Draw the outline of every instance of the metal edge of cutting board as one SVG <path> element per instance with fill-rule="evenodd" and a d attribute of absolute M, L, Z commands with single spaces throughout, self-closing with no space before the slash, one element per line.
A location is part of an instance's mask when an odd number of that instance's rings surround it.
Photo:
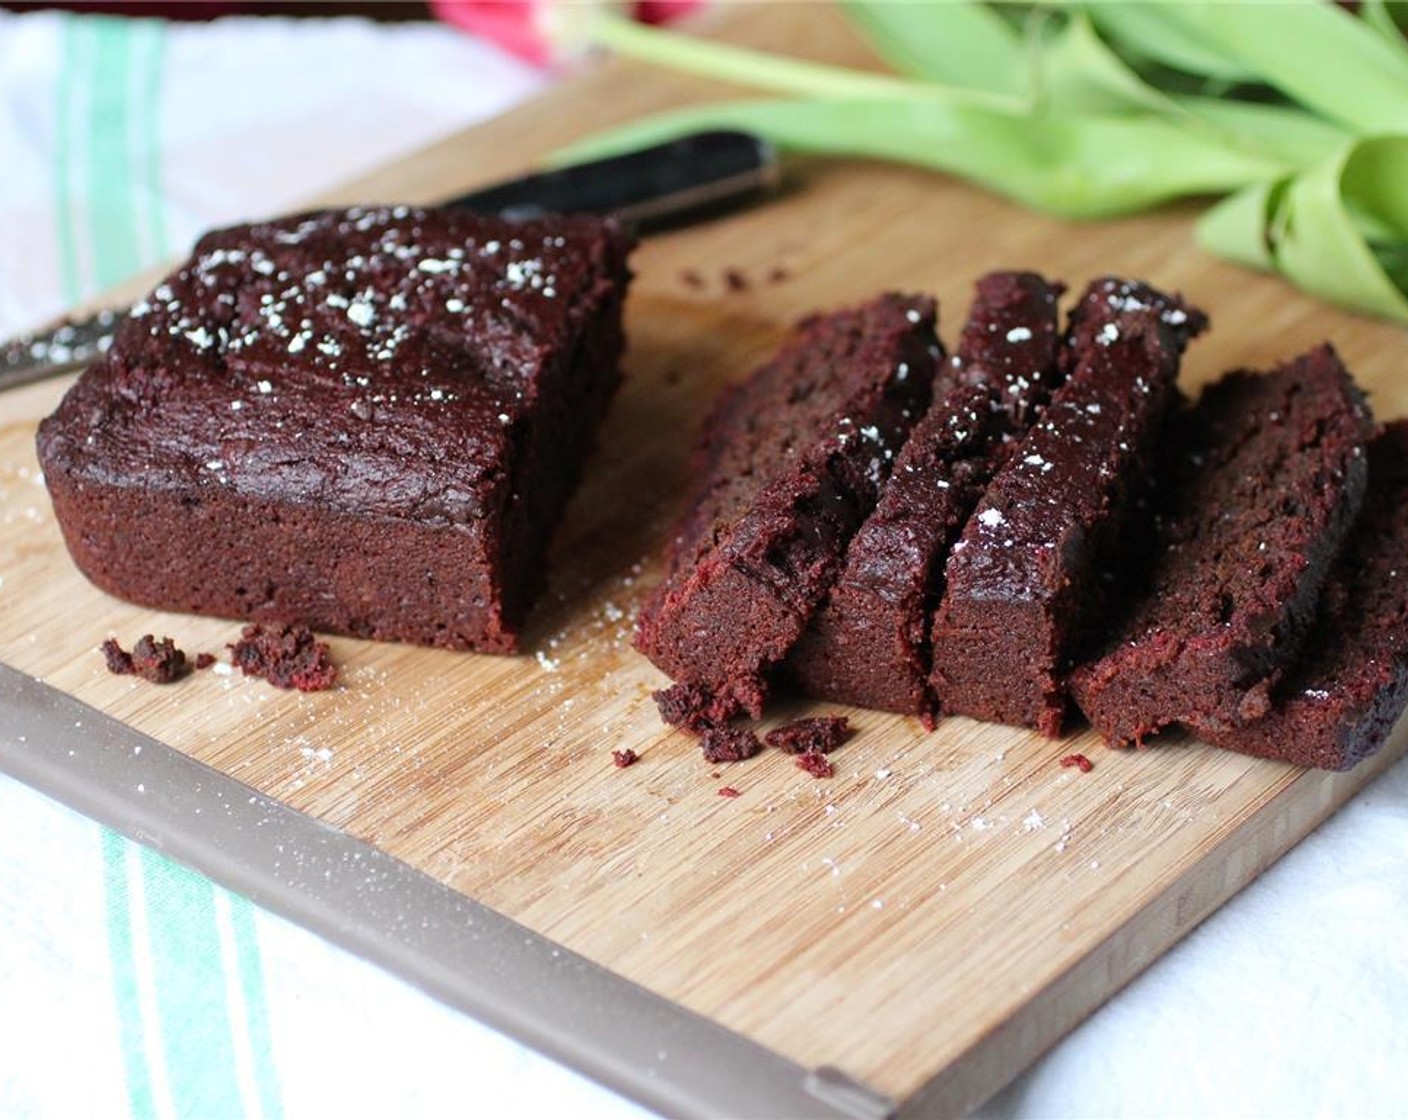
<path fill-rule="evenodd" d="M 829 1117 L 880 1120 L 895 1114 L 896 1102 L 832 1068 L 811 1070 L 601 967 L 373 847 L 290 807 L 26 674 L 0 663 L 0 770 L 54 799 L 198 871 L 208 878 L 385 969 L 426 993 L 651 1109 L 681 1117 Z"/>

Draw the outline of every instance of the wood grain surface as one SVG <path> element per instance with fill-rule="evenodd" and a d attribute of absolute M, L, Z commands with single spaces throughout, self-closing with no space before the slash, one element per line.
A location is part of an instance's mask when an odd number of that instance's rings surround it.
<path fill-rule="evenodd" d="M 1088 733 L 1058 744 L 1018 730 L 951 718 L 929 735 L 912 719 L 854 711 L 859 734 L 835 755 L 836 778 L 815 781 L 774 750 L 748 763 L 710 768 L 691 739 L 662 729 L 648 696 L 664 679 L 629 647 L 630 629 L 685 483 L 685 454 L 714 391 L 762 359 L 796 315 L 895 288 L 937 293 L 951 339 L 978 274 L 995 267 L 1032 267 L 1077 285 L 1110 270 L 1178 289 L 1212 313 L 1214 331 L 1191 348 L 1185 367 L 1189 388 L 1233 366 L 1264 367 L 1331 337 L 1385 418 L 1408 413 L 1407 345 L 1401 330 L 1338 312 L 1201 254 L 1191 240 L 1191 209 L 1093 226 L 1047 220 L 940 177 L 884 166 L 815 162 L 793 167 L 783 198 L 642 245 L 629 310 L 628 377 L 553 552 L 551 586 L 533 619 L 526 657 L 492 658 L 334 639 L 345 685 L 306 697 L 210 670 L 166 688 L 108 675 L 96 647 L 108 635 L 171 634 L 186 651 L 219 651 L 239 633 L 236 623 L 143 611 L 96 592 L 65 555 L 32 452 L 34 420 L 55 404 L 64 385 L 41 385 L 0 398 L 0 656 L 229 774 L 378 846 L 569 947 L 808 1066 L 834 1065 L 913 1108 L 952 1114 L 996 1090 L 1403 751 L 1403 727 L 1388 752 L 1348 776 L 1307 773 L 1170 737 L 1155 750 L 1108 752 Z M 340 191 L 337 199 L 430 201 L 520 169 L 571 136 L 653 107 L 725 91 L 615 63 L 593 67 L 537 102 Z M 814 5 L 779 5 L 716 15 L 708 29 L 741 41 L 784 43 L 822 58 L 865 59 L 837 17 Z M 1092 773 L 1060 768 L 1058 758 L 1079 749 L 1096 761 Z M 612 766 L 612 750 L 631 747 L 641 759 L 627 770 Z M 781 703 L 777 719 L 824 707 Z"/>

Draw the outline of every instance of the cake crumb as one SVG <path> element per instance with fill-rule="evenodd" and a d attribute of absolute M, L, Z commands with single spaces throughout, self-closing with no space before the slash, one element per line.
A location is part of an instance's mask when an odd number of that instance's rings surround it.
<path fill-rule="evenodd" d="M 681 682 L 651 694 L 663 721 L 672 726 L 681 727 L 696 734 L 701 734 L 709 728 L 723 723 L 736 713 L 736 706 L 716 697 L 704 686 L 687 682 Z"/>
<path fill-rule="evenodd" d="M 131 654 L 121 648 L 116 639 L 110 638 L 102 642 L 101 651 L 104 656 L 108 671 L 115 675 L 126 675 L 134 672 L 133 662 Z"/>
<path fill-rule="evenodd" d="M 807 753 L 828 753 L 843 743 L 850 735 L 849 719 L 844 716 L 823 716 L 802 718 L 775 728 L 764 736 L 764 741 L 769 745 L 795 755 Z"/>
<path fill-rule="evenodd" d="M 740 796 L 740 791 L 733 787 L 729 786 L 725 786 L 718 789 L 718 796 L 728 798 L 735 798 Z"/>
<path fill-rule="evenodd" d="M 622 750 L 613 750 L 612 754 L 614 765 L 619 768 L 626 768 L 638 761 L 639 755 L 633 749 L 627 748 Z"/>
<path fill-rule="evenodd" d="M 139 639 L 130 653 L 122 649 L 116 639 L 110 638 L 104 641 L 101 647 L 109 672 L 119 675 L 135 675 L 153 683 L 166 684 L 179 679 L 187 672 L 186 654 L 174 645 L 174 641 L 167 636 L 159 640 L 147 633 Z"/>
<path fill-rule="evenodd" d="M 733 762 L 742 761 L 753 757 L 761 751 L 762 745 L 753 731 L 746 727 L 707 727 L 703 732 L 701 745 L 705 759 L 710 763 Z"/>
<path fill-rule="evenodd" d="M 209 668 L 214 665 L 217 659 L 214 655 L 207 652 L 199 652 L 194 659 L 194 668 L 197 670 L 203 670 Z"/>
<path fill-rule="evenodd" d="M 317 640 L 306 626 L 269 627 L 255 624 L 244 628 L 239 641 L 229 646 L 233 662 L 247 676 L 259 677 L 278 687 L 303 691 L 318 691 L 331 688 L 337 680 L 337 668 L 331 661 L 328 643 Z"/>
<path fill-rule="evenodd" d="M 1093 771 L 1093 763 L 1086 755 L 1077 753 L 1063 757 L 1060 761 L 1060 766 L 1067 768 L 1076 767 L 1083 773 Z"/>
<path fill-rule="evenodd" d="M 833 777 L 835 772 L 833 764 L 821 751 L 813 750 L 808 750 L 796 755 L 796 765 L 817 779 Z"/>

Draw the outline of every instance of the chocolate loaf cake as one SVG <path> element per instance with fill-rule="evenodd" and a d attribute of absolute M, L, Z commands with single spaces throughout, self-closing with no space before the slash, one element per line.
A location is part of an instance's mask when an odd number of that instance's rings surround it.
<path fill-rule="evenodd" d="M 1034 727 L 1050 736 L 1060 735 L 1067 704 L 1065 677 L 1071 657 L 1084 638 L 1083 627 L 1101 616 L 1101 571 L 1108 560 L 1135 487 L 1147 474 L 1152 447 L 1177 392 L 1175 385 L 1182 349 L 1207 323 L 1201 313 L 1138 282 L 1103 279 L 1092 284 L 1073 313 L 1064 359 L 1070 376 L 992 482 L 946 563 L 944 594 L 933 621 L 931 685 L 944 712 Z"/>
<path fill-rule="evenodd" d="M 1298 650 L 1313 617 L 1321 585 L 1358 511 L 1366 483 L 1365 445 L 1372 425 L 1365 402 L 1331 347 L 1325 345 L 1266 375 L 1235 371 L 1205 390 L 1197 405 L 1175 419 L 1168 440 L 1169 477 L 1161 482 L 1150 580 L 1134 609 L 1106 642 L 1102 655 L 1072 674 L 1073 693 L 1083 712 L 1112 745 L 1134 742 L 1170 723 L 1184 723 L 1207 735 L 1226 733 L 1267 713 L 1273 684 Z"/>
<path fill-rule="evenodd" d="M 558 218 L 516 223 L 466 212 L 401 208 L 324 212 L 215 232 L 125 320 L 108 354 L 85 373 L 39 430 L 39 453 L 60 525 L 76 565 L 101 588 L 143 605 L 461 649 L 510 652 L 541 577 L 541 557 L 617 383 L 629 240 L 615 223 L 591 218 Z"/>
<path fill-rule="evenodd" d="M 1240 752 L 1325 769 L 1346 770 L 1379 749 L 1408 704 L 1408 527 L 1408 420 L 1389 424 L 1368 448 L 1368 485 L 1361 515 L 1327 578 L 1302 659 L 1292 666 L 1272 693 L 1272 704 L 1262 717 L 1238 727 L 1198 729 L 1211 742 Z"/>
<path fill-rule="evenodd" d="M 929 664 L 926 628 L 949 549 L 1012 442 L 1023 433 L 1049 399 L 1058 382 L 1059 333 L 1056 306 L 1061 288 L 1032 273 L 998 272 L 981 278 L 957 351 L 937 389 L 936 400 L 912 432 L 874 510 L 850 543 L 843 571 L 787 661 L 787 671 L 805 692 L 815 697 L 918 716 L 931 723 L 935 709 L 927 684 Z"/>
<path fill-rule="evenodd" d="M 635 638 L 637 648 L 700 699 L 691 720 L 718 723 L 740 712 L 761 716 L 769 671 L 792 647 L 841 568 L 847 542 L 874 505 L 880 487 L 911 428 L 929 402 L 939 352 L 934 333 L 935 309 L 931 299 L 887 294 L 861 307 L 802 320 L 776 357 L 722 397 L 707 424 L 695 461 L 700 484 L 671 549 L 668 576 L 642 610 Z"/>

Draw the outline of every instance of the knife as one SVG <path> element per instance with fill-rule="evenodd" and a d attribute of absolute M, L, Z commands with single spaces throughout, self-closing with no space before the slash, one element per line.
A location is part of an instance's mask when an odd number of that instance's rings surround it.
<path fill-rule="evenodd" d="M 668 227 L 724 210 L 776 188 L 780 181 L 779 161 L 773 145 L 757 136 L 737 131 L 707 131 L 632 152 L 511 179 L 449 200 L 441 205 L 498 214 L 519 221 L 553 212 L 614 214 L 639 232 Z M 127 309 L 108 309 L 0 343 L 0 391 L 77 369 L 89 364 L 107 349 Z"/>
<path fill-rule="evenodd" d="M 897 1104 L 831 1066 L 811 1070 L 716 1022 L 698 1015 L 546 938 L 367 842 L 314 818 L 19 671 L 0 664 L 0 772 L 207 875 L 212 880 L 404 979 L 458 1010 L 669 1116 L 803 1116 L 826 1120 L 885 1120 L 896 1115 Z"/>

